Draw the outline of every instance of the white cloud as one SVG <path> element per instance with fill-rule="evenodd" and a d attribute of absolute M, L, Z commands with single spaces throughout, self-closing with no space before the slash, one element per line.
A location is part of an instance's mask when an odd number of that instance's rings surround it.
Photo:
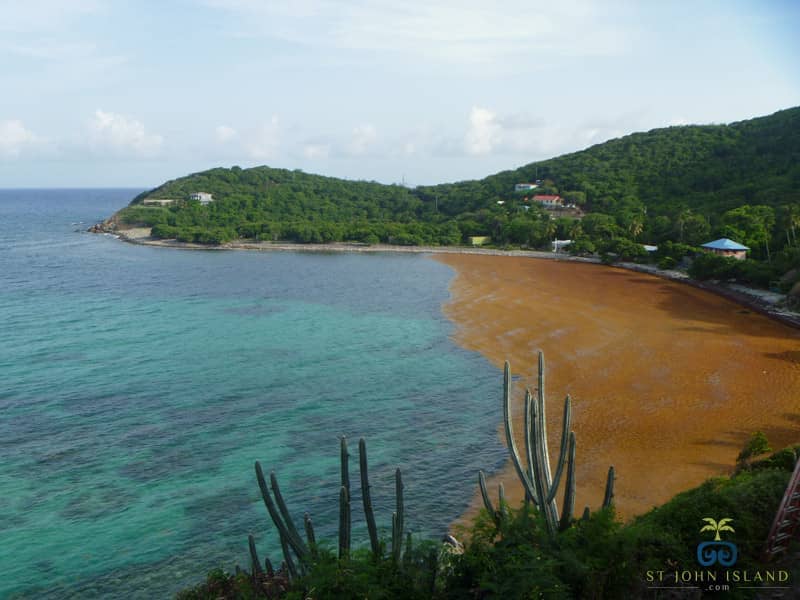
<path fill-rule="evenodd" d="M 238 133 L 237 130 L 229 126 L 221 125 L 215 128 L 215 135 L 218 142 L 223 143 L 227 143 L 232 141 L 238 137 Z"/>
<path fill-rule="evenodd" d="M 502 59 L 509 56 L 535 57 L 537 64 L 547 56 L 616 55 L 630 44 L 630 38 L 621 22 L 601 7 L 586 0 L 562 0 L 557 3 L 546 0 L 507 0 L 498 6 L 477 0 L 443 0 L 433 3 L 421 0 L 318 0 L 314 1 L 200 0 L 204 5 L 227 12 L 237 18 L 240 35 L 261 35 L 317 48 L 376 51 L 423 58 L 427 61 L 508 66 Z"/>
<path fill-rule="evenodd" d="M 497 117 L 495 113 L 487 109 L 478 107 L 473 107 L 470 113 L 469 120 L 469 127 L 464 139 L 464 148 L 468 154 L 477 155 L 487 154 L 491 152 L 496 145 L 501 141 L 502 133 L 501 126 L 497 121 Z"/>
<path fill-rule="evenodd" d="M 378 137 L 376 128 L 370 124 L 363 124 L 354 128 L 350 142 L 347 148 L 349 153 L 356 156 L 360 156 L 366 154 L 369 149 L 374 145 Z"/>
<path fill-rule="evenodd" d="M 635 111 L 611 117 L 592 118 L 582 123 L 565 124 L 557 120 L 548 120 L 524 114 L 501 115 L 487 108 L 472 107 L 460 152 L 475 156 L 498 155 L 517 156 L 526 161 L 552 157 L 567 152 L 573 151 L 623 135 L 627 131 L 644 129 L 643 113 Z M 459 149 L 452 139 L 444 139 L 435 146 L 436 153 L 444 155 L 459 154 Z"/>
<path fill-rule="evenodd" d="M 17 120 L 8 120 L 4 121 L 0 121 L 0 158 L 15 158 L 20 156 L 24 151 L 37 145 L 41 140 L 34 133 L 27 129 L 21 121 Z"/>
<path fill-rule="evenodd" d="M 325 159 L 329 157 L 330 151 L 330 145 L 326 144 L 306 144 L 303 149 L 303 154 L 306 159 Z"/>
<path fill-rule="evenodd" d="M 280 144 L 280 124 L 277 116 L 273 115 L 268 123 L 262 125 L 247 136 L 244 146 L 247 153 L 252 159 L 261 160 L 272 159 L 277 157 Z"/>
<path fill-rule="evenodd" d="M 133 155 L 143 157 L 151 157 L 157 155 L 161 148 L 164 141 L 162 135 L 148 133 L 142 123 L 130 117 L 98 109 L 89 124 L 90 145 L 97 151 L 111 151 L 120 155 Z"/>

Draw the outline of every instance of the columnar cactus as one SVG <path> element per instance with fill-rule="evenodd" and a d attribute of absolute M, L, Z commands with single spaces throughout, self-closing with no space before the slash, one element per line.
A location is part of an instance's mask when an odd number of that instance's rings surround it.
<path fill-rule="evenodd" d="M 571 417 L 571 400 L 568 394 L 564 402 L 562 432 L 559 452 L 554 475 L 551 469 L 546 426 L 544 358 L 543 353 L 538 353 L 538 383 L 535 399 L 527 389 L 524 404 L 524 423 L 525 463 L 521 458 L 514 436 L 511 408 L 510 379 L 510 366 L 506 360 L 504 368 L 503 400 L 505 433 L 509 451 L 516 473 L 524 487 L 526 499 L 532 500 L 545 517 L 548 529 L 551 534 L 569 527 L 573 519 L 575 487 L 575 433 L 570 431 Z M 479 472 L 479 483 L 486 508 L 497 522 L 502 516 L 502 499 L 500 511 L 495 511 L 487 492 L 484 474 Z M 614 469 L 612 465 L 608 473 L 603 504 L 604 509 L 613 503 Z M 564 492 L 563 506 L 560 512 L 555 498 L 566 466 L 567 477 Z"/>
<path fill-rule="evenodd" d="M 392 516 L 392 555 L 395 562 L 399 564 L 403 539 L 404 519 L 403 488 L 402 478 L 400 469 L 398 468 L 395 473 L 396 495 L 396 511 Z"/>
<path fill-rule="evenodd" d="M 371 549 L 375 557 L 379 556 L 381 551 L 372 504 L 370 486 L 368 476 L 368 467 L 365 441 L 362 437 L 359 441 L 359 460 L 363 506 L 370 539 Z"/>
<path fill-rule="evenodd" d="M 260 464 L 257 460 L 255 466 L 256 475 L 263 500 L 268 512 L 278 531 L 284 558 L 284 570 L 292 578 L 303 572 L 305 568 L 317 555 L 317 545 L 311 517 L 306 513 L 304 517 L 306 541 L 304 541 L 293 521 L 283 498 L 274 471 L 270 475 L 269 487 Z M 344 560 L 349 556 L 351 545 L 351 499 L 349 469 L 349 455 L 346 438 L 342 436 L 340 444 L 341 480 L 340 490 L 339 543 L 339 558 Z M 366 444 L 363 438 L 359 442 L 359 463 L 363 503 L 372 552 L 376 558 L 382 556 L 382 550 L 378 537 L 371 497 L 367 463 Z M 396 510 L 392 515 L 392 545 L 391 554 L 394 561 L 399 564 L 402 552 L 404 520 L 403 486 L 401 472 L 397 468 L 395 475 Z M 249 541 L 251 560 L 255 565 L 258 561 L 254 540 L 251 535 Z M 407 543 L 409 549 L 411 543 L 409 538 Z M 298 566 L 293 557 L 297 557 Z"/>
<path fill-rule="evenodd" d="M 340 511 L 339 538 L 339 558 L 344 559 L 349 555 L 350 549 L 351 514 L 350 503 L 350 492 L 349 469 L 348 465 L 349 457 L 349 453 L 347 448 L 346 437 L 342 436 L 340 445 L 341 463 Z"/>

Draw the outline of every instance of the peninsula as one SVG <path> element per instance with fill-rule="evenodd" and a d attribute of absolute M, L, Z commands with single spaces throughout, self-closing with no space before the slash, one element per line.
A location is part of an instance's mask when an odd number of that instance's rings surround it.
<path fill-rule="evenodd" d="M 693 277 L 721 279 L 789 291 L 800 278 L 797 232 L 800 216 L 800 106 L 758 118 L 725 125 L 676 126 L 625 136 L 576 152 L 471 181 L 412 188 L 365 181 L 351 181 L 264 166 L 252 168 L 217 168 L 173 180 L 134 198 L 130 205 L 90 230 L 127 235 L 140 241 L 160 240 L 199 247 L 276 243 L 417 246 L 482 246 L 550 251 L 554 247 L 574 255 L 596 256 L 608 260 L 656 261 L 663 269 L 688 262 L 701 245 L 721 237 L 747 249 L 747 259 L 735 262 L 717 257 L 700 260 Z"/>

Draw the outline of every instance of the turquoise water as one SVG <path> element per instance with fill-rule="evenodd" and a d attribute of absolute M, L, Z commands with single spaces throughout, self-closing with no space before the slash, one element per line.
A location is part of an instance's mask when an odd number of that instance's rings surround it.
<path fill-rule="evenodd" d="M 299 519 L 308 510 L 321 537 L 334 541 L 338 510 L 338 437 L 346 434 L 356 455 L 358 437 L 367 437 L 378 524 L 389 529 L 393 504 L 393 470 L 399 466 L 405 475 L 407 527 L 423 536 L 440 536 L 473 497 L 477 468 L 492 469 L 503 463 L 504 451 L 497 438 L 500 374 L 479 355 L 457 348 L 450 339 L 454 326 L 440 314 L 452 271 L 425 256 L 180 251 L 137 246 L 81 231 L 130 201 L 136 190 L 0 190 L 0 479 L 0 598 L 166 597 L 201 579 L 210 568 L 248 564 L 246 534 L 254 533 L 261 553 L 281 560 L 275 532 L 260 499 L 253 471 L 254 460 L 276 471 L 291 509 Z M 360 509 L 356 508 L 354 540 L 366 541 Z"/>

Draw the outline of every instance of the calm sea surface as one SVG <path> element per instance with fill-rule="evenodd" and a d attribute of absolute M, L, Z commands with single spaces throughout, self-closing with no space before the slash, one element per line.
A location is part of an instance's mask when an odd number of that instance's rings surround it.
<path fill-rule="evenodd" d="M 336 541 L 339 435 L 350 439 L 352 478 L 357 483 L 357 439 L 367 438 L 378 525 L 390 529 L 395 466 L 405 473 L 407 527 L 423 536 L 439 536 L 464 509 L 474 493 L 477 468 L 495 469 L 506 457 L 495 432 L 500 418 L 500 373 L 477 354 L 460 349 L 449 339 L 454 327 L 440 314 L 452 271 L 425 256 L 184 251 L 137 246 L 82 231 L 129 202 L 138 190 L 0 190 L 0 598 L 168 597 L 216 567 L 248 566 L 247 533 L 254 533 L 260 552 L 280 561 L 276 533 L 261 502 L 253 470 L 255 460 L 276 471 L 288 503 L 298 519 L 308 510 L 320 537 Z M 366 542 L 358 489 L 354 492 L 354 541 Z"/>

